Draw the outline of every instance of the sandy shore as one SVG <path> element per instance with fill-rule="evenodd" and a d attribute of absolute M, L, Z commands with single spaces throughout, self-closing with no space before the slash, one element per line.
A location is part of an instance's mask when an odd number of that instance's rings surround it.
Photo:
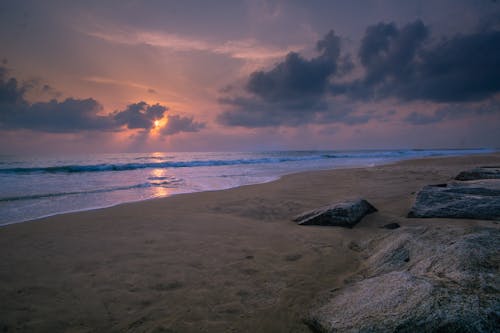
<path fill-rule="evenodd" d="M 446 219 L 409 219 L 405 217 L 418 190 L 424 185 L 449 181 L 461 170 L 483 165 L 500 165 L 500 154 L 415 160 L 377 167 L 301 173 L 287 176 L 275 182 L 221 191 L 185 194 L 163 199 L 127 204 L 105 209 L 62 215 L 0 228 L 0 331 L 53 332 L 69 331 L 78 332 L 310 332 L 301 319 L 321 291 L 342 287 L 345 279 L 358 270 L 362 257 L 348 245 L 353 241 L 362 242 L 392 231 L 380 228 L 384 224 L 396 222 L 403 226 L 422 224 L 434 229 L 447 224 L 462 225 L 467 228 L 476 225 L 496 225 L 496 222 Z M 289 219 L 298 213 L 339 200 L 362 196 L 380 210 L 366 217 L 354 229 L 297 226 Z"/>

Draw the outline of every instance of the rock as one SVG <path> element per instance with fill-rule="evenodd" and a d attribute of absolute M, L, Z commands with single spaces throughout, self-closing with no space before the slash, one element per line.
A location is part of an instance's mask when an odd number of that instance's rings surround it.
<path fill-rule="evenodd" d="M 433 290 L 433 285 L 424 280 L 418 279 L 406 272 L 392 272 L 385 275 L 363 280 L 337 292 L 330 302 L 316 310 L 305 322 L 316 332 L 395 332 L 398 325 L 404 322 L 404 316 L 415 312 L 418 305 L 429 299 Z M 404 284 L 404 289 L 399 285 Z"/>
<path fill-rule="evenodd" d="M 413 243 L 415 238 L 410 232 L 395 232 L 393 237 L 390 237 L 390 241 L 381 241 L 377 247 L 367 248 L 368 257 L 365 261 L 363 267 L 358 274 L 358 279 L 375 276 L 398 270 L 402 270 L 408 267 L 408 262 L 410 262 L 410 258 L 411 250 L 416 249 Z"/>
<path fill-rule="evenodd" d="M 441 230 L 424 228 L 404 228 L 389 234 L 379 240 L 375 246 L 366 250 L 371 255 L 365 263 L 365 270 L 361 272 L 363 278 L 343 288 L 325 294 L 321 305 L 311 311 L 305 321 L 315 332 L 500 332 L 500 283 L 499 266 L 500 230 L 493 228 L 478 228 L 471 230 L 449 227 Z M 412 261 L 406 262 L 401 253 L 412 253 Z"/>
<path fill-rule="evenodd" d="M 457 180 L 466 181 L 470 180 L 487 179 L 500 179 L 500 166 L 484 166 L 461 172 L 454 178 Z"/>
<path fill-rule="evenodd" d="M 382 228 L 393 230 L 394 229 L 400 228 L 400 225 L 397 223 L 388 223 L 390 224 L 385 224 Z"/>
<path fill-rule="evenodd" d="M 294 221 L 301 225 L 339 226 L 352 228 L 357 223 L 366 215 L 377 211 L 378 210 L 365 200 L 363 198 L 350 201 L 346 201 L 333 204 L 304 213 L 294 218 L 293 221 Z"/>
<path fill-rule="evenodd" d="M 407 217 L 434 218 L 464 218 L 473 219 L 500 220 L 500 180 L 489 179 L 491 180 L 485 180 L 462 182 L 455 182 L 448 184 L 444 184 L 425 186 L 417 195 L 415 202 Z"/>

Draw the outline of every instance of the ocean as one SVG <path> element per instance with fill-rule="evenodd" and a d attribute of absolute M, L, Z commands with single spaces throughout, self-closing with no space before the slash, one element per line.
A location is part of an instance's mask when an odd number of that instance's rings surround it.
<path fill-rule="evenodd" d="M 225 189 L 244 185 L 268 182 L 277 179 L 283 175 L 302 171 L 351 167 L 373 166 L 411 158 L 438 156 L 451 156 L 493 152 L 487 149 L 475 149 L 473 150 L 368 150 L 346 151 L 298 151 L 252 152 L 166 153 L 137 153 L 48 156 L 0 156 L 0 225 L 4 225 L 62 213 L 107 207 L 127 202 L 139 201 L 184 193 Z"/>

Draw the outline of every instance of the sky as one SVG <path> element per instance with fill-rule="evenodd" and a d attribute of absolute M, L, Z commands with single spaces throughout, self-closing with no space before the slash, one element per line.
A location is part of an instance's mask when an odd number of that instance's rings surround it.
<path fill-rule="evenodd" d="M 372 0 L 333 1 L 265 0 L 178 1 L 160 0 L 57 1 L 1 0 L 0 8 L 0 154 L 186 151 L 236 151 L 349 149 L 500 148 L 500 0 L 434 0 L 430 1 Z"/>

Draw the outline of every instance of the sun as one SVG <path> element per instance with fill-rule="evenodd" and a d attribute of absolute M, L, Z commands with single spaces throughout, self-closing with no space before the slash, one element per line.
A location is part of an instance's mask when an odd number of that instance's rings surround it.
<path fill-rule="evenodd" d="M 153 125 L 150 130 L 150 133 L 153 135 L 158 135 L 163 127 L 165 127 L 168 121 L 169 120 L 165 117 L 163 118 L 157 119 L 153 121 Z"/>

